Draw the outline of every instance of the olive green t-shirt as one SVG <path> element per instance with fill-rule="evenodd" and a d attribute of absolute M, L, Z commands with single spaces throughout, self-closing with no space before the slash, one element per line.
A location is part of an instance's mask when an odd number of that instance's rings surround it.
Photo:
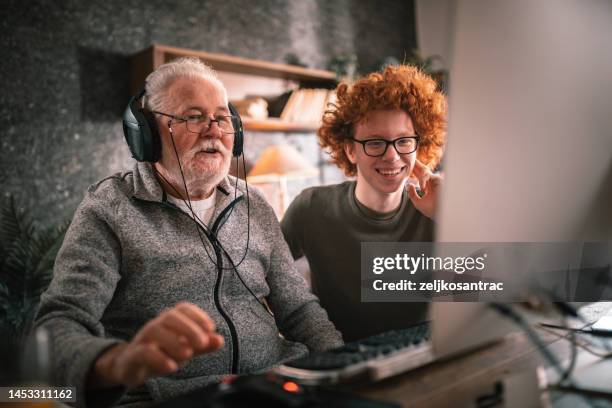
<path fill-rule="evenodd" d="M 400 206 L 396 211 L 385 214 L 376 213 L 358 202 L 355 196 L 355 181 L 348 181 L 335 185 L 309 188 L 300 193 L 292 203 L 281 222 L 282 230 L 295 260 L 305 255 L 310 266 L 313 291 L 346 341 L 351 341 L 389 330 L 408 327 L 426 320 L 427 303 L 361 303 L 360 260 L 361 242 L 433 242 L 434 222 L 416 210 L 405 191 Z"/>

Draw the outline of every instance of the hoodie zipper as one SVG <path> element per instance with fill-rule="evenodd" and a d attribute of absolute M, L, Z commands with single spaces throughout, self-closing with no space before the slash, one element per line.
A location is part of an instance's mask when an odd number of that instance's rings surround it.
<path fill-rule="evenodd" d="M 165 201 L 160 202 L 154 201 L 162 206 L 176 211 L 190 218 L 211 242 L 214 249 L 217 260 L 217 275 L 214 290 L 214 302 L 219 312 L 229 328 L 232 345 L 231 370 L 231 374 L 238 374 L 239 368 L 239 346 L 237 332 L 234 324 L 230 317 L 222 306 L 220 298 L 220 288 L 223 276 L 223 262 L 221 250 L 217 244 L 216 231 L 223 225 L 222 221 L 228 212 L 239 202 L 244 198 L 241 196 L 232 201 L 219 215 L 213 224 L 213 240 L 210 239 L 206 230 L 195 220 L 188 214 L 178 207 Z M 139 201 L 149 201 L 133 197 Z"/>
<path fill-rule="evenodd" d="M 232 351 L 231 372 L 234 374 L 238 374 L 239 366 L 239 346 L 237 334 L 234 324 L 221 305 L 220 296 L 220 288 L 223 276 L 223 268 L 222 255 L 220 249 L 215 241 L 213 245 L 218 262 L 217 263 L 217 278 L 215 283 L 214 296 L 215 304 L 223 318 L 225 319 L 231 333 L 232 347 Z"/>

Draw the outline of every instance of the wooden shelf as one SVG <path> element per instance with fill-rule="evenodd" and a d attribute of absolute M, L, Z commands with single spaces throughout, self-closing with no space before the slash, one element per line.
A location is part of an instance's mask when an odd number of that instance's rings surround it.
<path fill-rule="evenodd" d="M 245 130 L 265 132 L 316 132 L 321 124 L 317 123 L 309 123 L 289 122 L 283 121 L 277 118 L 269 118 L 265 120 L 258 120 L 247 118 L 243 118 L 243 123 Z"/>
<path fill-rule="evenodd" d="M 134 93 L 144 85 L 144 81 L 147 75 L 159 66 L 176 58 L 190 56 L 199 58 L 210 65 L 214 70 L 274 78 L 279 78 L 301 82 L 324 83 L 332 86 L 336 84 L 336 76 L 334 72 L 323 70 L 306 68 L 284 64 L 275 63 L 238 57 L 222 54 L 212 53 L 157 44 L 153 45 L 137 54 L 132 58 L 132 89 Z"/>
<path fill-rule="evenodd" d="M 266 81 L 274 81 L 284 83 L 283 81 L 290 81 L 302 87 L 334 88 L 338 82 L 334 72 L 252 59 L 175 47 L 159 44 L 154 44 L 133 56 L 131 60 L 131 91 L 134 95 L 143 87 L 147 75 L 161 65 L 174 59 L 187 56 L 200 58 L 218 72 L 220 76 L 228 74 L 230 79 L 223 79 L 229 93 L 236 90 L 244 91 L 246 93 L 255 91 L 248 86 L 258 83 L 263 83 L 258 90 L 263 88 L 269 91 Z M 244 119 L 245 130 L 269 132 L 315 132 L 320 124 L 312 123 L 292 123 L 273 118 L 265 120 Z"/>

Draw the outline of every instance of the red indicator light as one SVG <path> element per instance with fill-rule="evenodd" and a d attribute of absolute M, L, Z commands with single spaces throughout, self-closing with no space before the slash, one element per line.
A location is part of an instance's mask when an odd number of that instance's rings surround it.
<path fill-rule="evenodd" d="M 227 376 L 223 378 L 222 377 L 221 383 L 224 384 L 230 384 L 234 381 L 236 377 L 234 376 Z"/>
<path fill-rule="evenodd" d="M 300 391 L 300 389 L 299 385 L 294 382 L 288 381 L 283 384 L 283 389 L 288 392 L 295 393 L 299 391 Z"/>

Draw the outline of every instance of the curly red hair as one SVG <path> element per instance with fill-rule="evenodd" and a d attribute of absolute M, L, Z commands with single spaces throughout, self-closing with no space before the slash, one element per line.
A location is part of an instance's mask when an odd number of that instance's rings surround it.
<path fill-rule="evenodd" d="M 413 123 L 416 132 L 420 139 L 416 158 L 433 170 L 441 160 L 445 142 L 447 105 L 445 96 L 437 90 L 437 84 L 431 77 L 413 66 L 407 65 L 387 66 L 382 73 L 372 73 L 358 80 L 351 86 L 345 83 L 339 84 L 336 90 L 337 102 L 332 105 L 332 109 L 326 111 L 323 117 L 322 126 L 318 129 L 319 144 L 330 151 L 332 160 L 348 176 L 356 176 L 356 166 L 350 162 L 343 148 L 345 142 L 353 136 L 355 125 L 365 118 L 368 113 L 374 110 L 388 110 L 401 109 L 408 113 Z"/>

